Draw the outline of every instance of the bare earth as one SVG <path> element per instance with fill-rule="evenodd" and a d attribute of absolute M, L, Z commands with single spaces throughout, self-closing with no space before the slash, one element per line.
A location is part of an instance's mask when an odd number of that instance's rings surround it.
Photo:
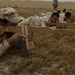
<path fill-rule="evenodd" d="M 0 0 L 0 6 L 16 6 L 20 7 L 24 8 L 22 7 L 29 8 L 45 8 L 49 9 L 47 8 L 53 9 L 52 2 L 48 2 L 40 1 L 26 1 L 14 0 L 16 1 L 10 0 L 5 1 L 7 0 Z M 70 9 L 75 9 L 74 5 L 75 7 L 75 2 L 62 2 L 60 3 L 59 4 L 59 9 L 65 9 L 63 8 Z"/>

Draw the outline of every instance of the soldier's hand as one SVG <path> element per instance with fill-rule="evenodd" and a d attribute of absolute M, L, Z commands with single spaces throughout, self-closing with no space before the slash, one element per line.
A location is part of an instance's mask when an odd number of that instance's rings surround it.
<path fill-rule="evenodd" d="M 7 38 L 7 42 L 11 45 L 12 45 L 21 41 L 24 36 L 23 36 L 20 34 L 16 34 L 12 35 L 8 40 Z"/>

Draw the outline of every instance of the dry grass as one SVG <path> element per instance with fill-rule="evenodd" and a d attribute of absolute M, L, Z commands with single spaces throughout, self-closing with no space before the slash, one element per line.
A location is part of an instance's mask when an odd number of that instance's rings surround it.
<path fill-rule="evenodd" d="M 41 33 L 42 34 L 38 33 L 39 34 L 35 33 L 34 36 L 35 36 L 34 40 L 34 43 L 36 47 L 35 48 L 28 51 L 26 51 L 24 45 L 18 46 L 19 47 L 15 46 L 13 48 L 9 48 L 11 49 L 6 52 L 8 53 L 5 53 L 5 55 L 1 57 L 1 61 L 0 63 L 4 63 L 8 66 L 10 70 L 8 71 L 11 71 L 7 73 L 10 75 L 10 74 L 13 75 L 75 75 L 75 35 L 72 33 L 56 33 L 58 32 L 48 33 L 47 31 L 47 34 Z"/>

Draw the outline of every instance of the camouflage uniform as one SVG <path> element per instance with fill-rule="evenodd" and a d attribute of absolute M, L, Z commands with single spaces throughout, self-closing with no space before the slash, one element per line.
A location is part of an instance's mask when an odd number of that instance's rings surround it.
<path fill-rule="evenodd" d="M 54 10 L 57 10 L 58 4 L 58 0 L 53 0 L 53 4 Z"/>

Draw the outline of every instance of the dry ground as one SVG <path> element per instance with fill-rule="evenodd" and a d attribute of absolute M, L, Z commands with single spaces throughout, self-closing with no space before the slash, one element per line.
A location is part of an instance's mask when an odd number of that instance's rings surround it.
<path fill-rule="evenodd" d="M 67 32 L 69 33 L 54 32 L 50 33 L 45 31 L 45 34 L 44 32 L 42 33 L 34 33 L 34 41 L 33 39 L 35 46 L 35 48 L 30 50 L 25 50 L 25 45 L 24 43 L 20 44 L 17 45 L 19 46 L 14 46 L 7 51 L 4 55 L 0 57 L 0 75 L 75 75 L 75 33 L 71 33 Z M 24 8 L 26 9 L 19 7 L 15 7 L 19 12 L 19 14 L 25 17 L 27 17 L 34 14 L 45 11 L 49 11 L 49 9 L 42 8 L 38 9 L 32 8 L 34 9 L 30 8 Z M 75 12 L 73 9 L 72 12 L 75 17 Z"/>
<path fill-rule="evenodd" d="M 42 32 L 44 33 L 34 33 L 34 41 L 33 39 L 35 46 L 35 48 L 30 50 L 25 50 L 24 44 L 19 44 L 16 46 L 14 46 L 7 51 L 1 58 L 0 56 L 0 74 L 3 75 L 75 75 L 75 37 L 74 33 L 65 33 L 67 32 L 63 33 L 59 32 L 60 33 L 56 32 L 44 32 L 46 33 Z"/>

